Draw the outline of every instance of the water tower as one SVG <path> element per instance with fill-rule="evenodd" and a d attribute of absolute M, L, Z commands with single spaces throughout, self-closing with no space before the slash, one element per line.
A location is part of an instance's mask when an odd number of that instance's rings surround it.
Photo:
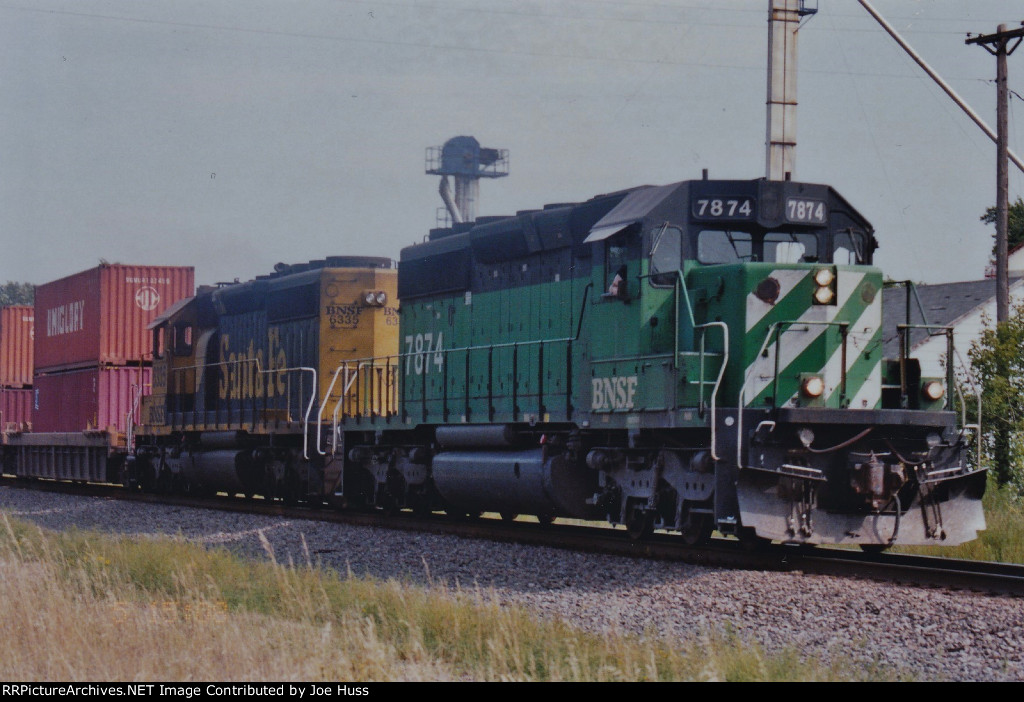
<path fill-rule="evenodd" d="M 441 147 L 428 147 L 426 154 L 426 174 L 441 175 L 439 191 L 452 223 L 473 222 L 476 218 L 479 193 L 479 179 L 484 178 L 500 178 L 508 175 L 508 149 L 483 148 L 473 136 L 457 136 L 449 140 Z M 447 176 L 452 176 L 455 182 L 454 197 Z"/>

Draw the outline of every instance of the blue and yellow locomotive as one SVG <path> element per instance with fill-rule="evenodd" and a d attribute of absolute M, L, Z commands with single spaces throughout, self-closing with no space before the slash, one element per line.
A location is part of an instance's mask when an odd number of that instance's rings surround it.
<path fill-rule="evenodd" d="M 393 414 L 397 402 L 395 374 L 367 374 L 356 359 L 397 353 L 398 324 L 395 271 L 391 259 L 371 257 L 334 257 L 299 265 L 278 264 L 274 273 L 249 282 L 199 288 L 197 294 L 172 306 L 152 323 L 154 356 L 152 394 L 142 399 L 141 424 L 134 437 L 135 453 L 125 466 L 124 482 L 147 489 L 256 494 L 293 501 L 321 499 L 332 491 L 331 456 L 326 445 L 343 409 L 348 416 Z"/>

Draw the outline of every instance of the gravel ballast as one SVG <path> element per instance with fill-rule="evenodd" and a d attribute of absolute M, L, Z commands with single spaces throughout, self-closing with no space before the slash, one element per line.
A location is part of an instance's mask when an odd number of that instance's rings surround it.
<path fill-rule="evenodd" d="M 247 557 L 267 558 L 259 533 L 268 540 L 278 561 L 306 562 L 302 543 L 325 566 L 386 579 L 490 589 L 501 601 L 523 605 L 545 616 L 558 617 L 590 631 L 659 632 L 663 637 L 689 640 L 705 631 L 729 627 L 771 651 L 791 645 L 808 656 L 838 656 L 896 667 L 923 679 L 995 681 L 1024 680 L 1024 599 L 911 587 L 817 575 L 738 571 L 473 540 L 459 537 L 259 516 L 0 487 L 0 509 L 49 529 L 81 528 L 121 534 L 177 534 L 207 545 L 225 547 Z"/>

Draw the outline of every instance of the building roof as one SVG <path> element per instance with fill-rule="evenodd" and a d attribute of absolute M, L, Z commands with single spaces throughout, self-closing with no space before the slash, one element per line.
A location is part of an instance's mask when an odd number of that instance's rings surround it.
<path fill-rule="evenodd" d="M 910 292 L 910 324 L 927 324 L 943 326 L 955 326 L 958 321 L 994 299 L 996 291 L 996 279 L 986 279 L 952 283 L 914 286 L 916 297 Z M 899 337 L 896 326 L 907 322 L 907 301 L 908 289 L 902 286 L 887 288 L 883 291 L 883 332 L 884 354 L 886 358 L 896 358 L 899 353 Z M 911 331 L 911 348 L 918 346 L 928 338 L 928 331 L 921 329 Z M 1010 285 L 1011 290 L 1018 288 L 1024 283 L 1024 278 L 1011 278 Z"/>

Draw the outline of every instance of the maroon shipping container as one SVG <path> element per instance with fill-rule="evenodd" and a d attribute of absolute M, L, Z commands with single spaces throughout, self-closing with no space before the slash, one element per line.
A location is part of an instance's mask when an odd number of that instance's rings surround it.
<path fill-rule="evenodd" d="M 27 431 L 31 429 L 33 398 L 33 390 L 29 388 L 0 388 L 0 431 Z"/>
<path fill-rule="evenodd" d="M 26 387 L 32 384 L 33 370 L 33 306 L 10 306 L 0 308 L 0 386 L 9 387 Z"/>
<path fill-rule="evenodd" d="M 152 344 L 148 324 L 175 301 L 194 295 L 194 269 L 189 267 L 146 266 L 107 264 L 37 287 L 35 294 L 35 317 L 36 323 L 34 353 L 36 372 L 102 365 L 126 365 L 150 358 Z"/>
<path fill-rule="evenodd" d="M 127 430 L 127 414 L 135 407 L 134 415 L 137 419 L 140 393 L 148 395 L 151 387 L 151 367 L 99 367 L 34 376 L 33 431 L 38 432 L 79 432 L 87 430 L 105 430 L 112 426 L 121 433 Z"/>

